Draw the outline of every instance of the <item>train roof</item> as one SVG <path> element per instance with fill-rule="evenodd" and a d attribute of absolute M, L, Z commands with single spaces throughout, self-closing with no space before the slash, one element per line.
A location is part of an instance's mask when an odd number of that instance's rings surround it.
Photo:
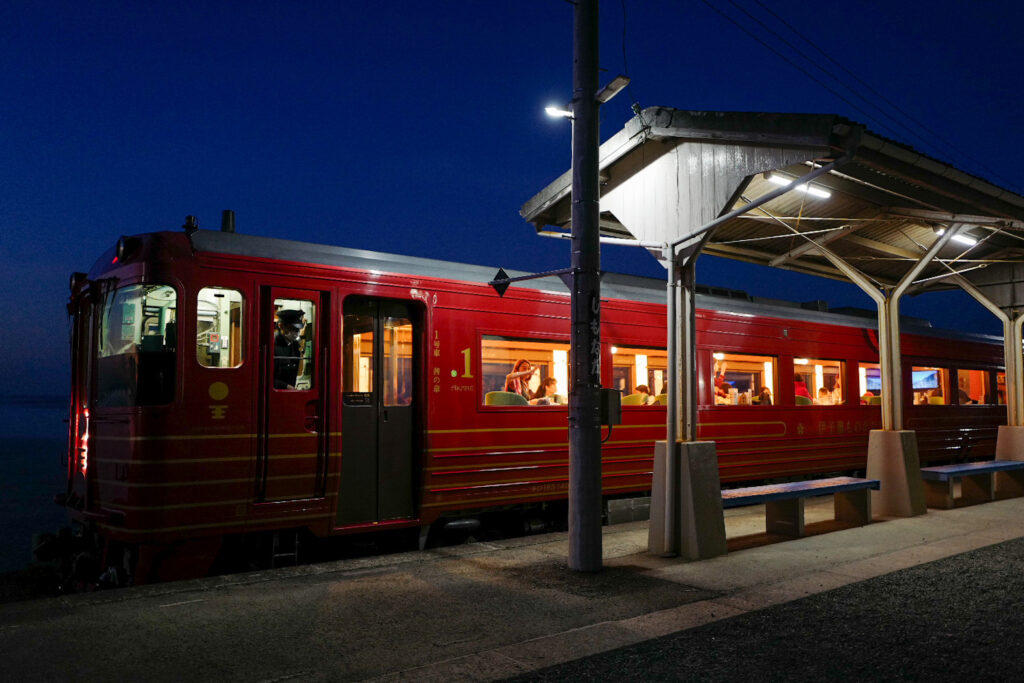
<path fill-rule="evenodd" d="M 498 268 L 463 263 L 260 236 L 209 230 L 199 230 L 189 235 L 196 253 L 218 253 L 342 267 L 376 272 L 420 276 L 487 284 L 494 279 Z M 821 301 L 798 303 L 752 296 L 743 291 L 697 286 L 697 308 L 744 315 L 754 315 L 871 329 L 878 329 L 874 311 L 844 308 L 842 312 L 832 311 Z M 602 297 L 665 304 L 666 298 L 666 280 L 607 272 L 602 275 L 601 288 Z M 935 329 L 927 320 L 901 315 L 901 327 L 908 333 L 979 342 L 1001 344 L 1001 337 L 960 331 Z M 556 275 L 518 282 L 513 286 L 568 296 L 570 291 Z M 525 271 L 505 270 L 509 277 L 528 275 Z"/>

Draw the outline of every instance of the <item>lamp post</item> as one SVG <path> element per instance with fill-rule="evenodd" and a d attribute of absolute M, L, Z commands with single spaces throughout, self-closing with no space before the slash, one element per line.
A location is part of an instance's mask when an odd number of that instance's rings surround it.
<path fill-rule="evenodd" d="M 630 80 L 620 75 L 599 92 L 598 45 L 598 0 L 575 0 L 574 5 L 574 58 L 572 103 L 568 110 L 550 106 L 544 110 L 550 115 L 572 119 L 571 256 L 571 325 L 569 415 L 569 568 L 579 571 L 599 571 L 602 567 L 602 513 L 600 379 L 600 281 L 599 106 L 623 89 Z"/>
<path fill-rule="evenodd" d="M 572 235 L 571 348 L 570 352 L 571 384 L 569 403 L 569 568 L 579 571 L 598 571 L 602 568 L 601 427 L 599 399 L 600 381 L 600 284 L 598 153 L 599 148 L 598 89 L 598 0 L 577 0 L 574 5 L 574 53 L 572 115 L 572 196 L 571 227 Z"/>

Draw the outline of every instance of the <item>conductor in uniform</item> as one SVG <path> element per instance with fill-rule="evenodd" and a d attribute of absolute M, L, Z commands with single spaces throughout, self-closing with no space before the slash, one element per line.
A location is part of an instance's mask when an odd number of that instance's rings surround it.
<path fill-rule="evenodd" d="M 305 324 L 303 310 L 284 309 L 277 312 L 277 329 L 274 345 L 274 389 L 295 389 L 296 382 L 301 356 L 301 344 L 299 336 Z"/>

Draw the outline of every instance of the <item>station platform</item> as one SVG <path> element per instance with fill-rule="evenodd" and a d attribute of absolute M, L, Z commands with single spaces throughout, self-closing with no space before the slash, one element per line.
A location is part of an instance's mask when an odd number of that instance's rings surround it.
<path fill-rule="evenodd" d="M 1 678 L 8 680 L 289 681 L 687 680 L 817 680 L 883 678 L 890 680 L 982 680 L 1013 677 L 1024 636 L 1024 497 L 838 530 L 780 542 L 763 534 L 763 507 L 727 511 L 728 555 L 698 562 L 648 555 L 646 521 L 604 528 L 604 571 L 588 575 L 567 570 L 567 534 L 559 533 L 189 581 L 0 605 Z M 831 497 L 807 501 L 808 529 L 826 529 L 814 519 L 831 517 Z"/>

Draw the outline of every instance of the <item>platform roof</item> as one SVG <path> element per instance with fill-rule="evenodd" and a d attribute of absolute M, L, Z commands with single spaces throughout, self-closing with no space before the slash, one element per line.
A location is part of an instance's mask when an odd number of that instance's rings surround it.
<path fill-rule="evenodd" d="M 700 112 L 654 107 L 644 110 L 601 146 L 601 237 L 632 240 L 662 257 L 662 245 L 671 243 L 704 253 L 836 279 L 849 278 L 820 252 L 825 248 L 858 270 L 881 290 L 896 286 L 946 230 L 953 228 L 976 243 L 949 240 L 930 264 L 915 277 L 911 291 L 955 287 L 951 274 L 959 273 L 1006 309 L 1024 306 L 1024 197 L 868 130 L 863 125 L 836 115 Z M 569 236 L 572 176 L 568 171 L 524 204 L 520 214 L 541 233 Z M 827 198 L 791 190 L 745 213 L 715 224 L 716 219 L 780 189 L 769 177 L 799 178 L 833 161 L 837 166 L 809 184 L 830 194 Z"/>

